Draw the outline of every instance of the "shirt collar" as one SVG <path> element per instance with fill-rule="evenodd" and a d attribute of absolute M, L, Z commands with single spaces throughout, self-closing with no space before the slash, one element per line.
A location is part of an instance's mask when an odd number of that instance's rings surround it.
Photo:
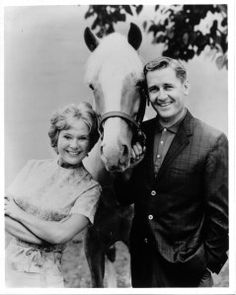
<path fill-rule="evenodd" d="M 176 134 L 178 130 L 179 126 L 185 117 L 187 112 L 187 111 L 186 107 L 185 110 L 183 114 L 179 120 L 175 123 L 172 125 L 168 127 L 164 127 L 159 121 L 158 116 L 157 117 L 157 128 L 158 132 L 163 132 L 161 131 L 165 128 L 172 133 Z"/>

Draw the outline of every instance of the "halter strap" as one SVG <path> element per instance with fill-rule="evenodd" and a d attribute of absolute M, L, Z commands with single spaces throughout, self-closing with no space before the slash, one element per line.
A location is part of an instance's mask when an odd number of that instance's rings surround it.
<path fill-rule="evenodd" d="M 107 119 L 113 117 L 119 117 L 127 121 L 133 125 L 138 129 L 140 128 L 140 123 L 135 121 L 132 117 L 125 113 L 120 111 L 111 111 L 106 113 L 101 116 L 100 125 L 100 129 L 101 127 L 103 122 Z"/>
<path fill-rule="evenodd" d="M 101 135 L 103 132 L 103 128 L 102 124 L 108 119 L 112 117 L 118 117 L 124 120 L 131 125 L 134 130 L 134 134 L 133 138 L 134 142 L 138 141 L 143 145 L 145 145 L 146 137 L 142 130 L 141 129 L 141 123 L 142 123 L 145 112 L 146 105 L 147 99 L 146 93 L 144 89 L 143 85 L 141 85 L 140 90 L 141 101 L 140 104 L 139 109 L 136 120 L 126 113 L 121 111 L 112 111 L 105 113 L 100 116 L 99 128 Z"/>
<path fill-rule="evenodd" d="M 102 125 L 106 119 L 113 117 L 119 117 L 125 120 L 132 125 L 139 131 L 140 130 L 140 126 L 143 120 L 144 114 L 145 114 L 146 104 L 148 100 L 146 94 L 143 83 L 142 82 L 140 89 L 141 102 L 140 103 L 139 109 L 136 120 L 126 113 L 121 111 L 111 111 L 103 114 L 100 118 L 99 128 L 100 130 L 102 129 Z"/>

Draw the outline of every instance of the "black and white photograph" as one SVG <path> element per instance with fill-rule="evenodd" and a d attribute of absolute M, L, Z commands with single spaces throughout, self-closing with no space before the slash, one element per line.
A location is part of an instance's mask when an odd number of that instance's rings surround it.
<path fill-rule="evenodd" d="M 232 294 L 236 293 L 235 272 L 236 267 L 234 174 L 235 156 L 235 88 L 234 19 L 235 7 L 233 1 L 171 2 L 113 4 L 113 3 L 92 4 L 73 1 L 5 1 L 1 7 L 2 50 L 1 59 L 3 95 L 3 152 L 2 231 L 2 294 L 24 294 L 38 290 L 44 294 L 53 290 L 59 294 L 104 293 L 149 294 Z"/>

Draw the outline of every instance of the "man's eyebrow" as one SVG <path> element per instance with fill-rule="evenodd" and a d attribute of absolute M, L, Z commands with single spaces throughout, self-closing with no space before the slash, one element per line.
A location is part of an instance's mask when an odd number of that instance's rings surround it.
<path fill-rule="evenodd" d="M 173 83 L 169 82 L 171 83 L 164 83 L 164 86 L 173 86 Z"/>

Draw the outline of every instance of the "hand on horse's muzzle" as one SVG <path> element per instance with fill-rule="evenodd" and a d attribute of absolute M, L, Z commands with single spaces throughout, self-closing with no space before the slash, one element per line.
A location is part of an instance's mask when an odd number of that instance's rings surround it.
<path fill-rule="evenodd" d="M 146 146 L 142 145 L 138 142 L 136 142 L 136 143 L 132 145 L 131 155 L 130 168 L 132 168 L 134 167 L 142 161 L 144 157 L 146 149 Z"/>
<path fill-rule="evenodd" d="M 146 144 L 146 136 L 144 132 L 140 129 L 134 134 L 134 136 L 132 140 L 132 145 L 135 145 L 138 141 L 143 148 Z"/>

